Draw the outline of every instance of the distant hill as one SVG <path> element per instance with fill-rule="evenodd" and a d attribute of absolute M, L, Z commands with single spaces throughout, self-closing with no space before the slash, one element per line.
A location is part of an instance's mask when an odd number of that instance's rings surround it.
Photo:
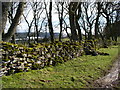
<path fill-rule="evenodd" d="M 26 32 L 22 33 L 24 32 L 20 33 L 16 33 L 16 39 L 18 39 L 23 38 L 21 39 L 27 38 L 27 34 L 29 33 Z M 39 34 L 39 38 L 44 38 L 45 37 L 49 38 L 51 36 L 49 35 L 51 34 L 47 33 L 40 32 Z M 59 37 L 59 33 L 54 33 L 54 37 L 57 38 Z M 34 33 L 33 32 L 29 34 L 31 35 L 29 36 L 34 37 Z"/>

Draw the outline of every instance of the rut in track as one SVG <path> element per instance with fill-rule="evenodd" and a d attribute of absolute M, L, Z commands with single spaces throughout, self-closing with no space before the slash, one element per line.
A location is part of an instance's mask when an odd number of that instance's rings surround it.
<path fill-rule="evenodd" d="M 107 88 L 111 88 L 115 85 L 112 84 L 114 83 L 119 79 L 118 75 L 119 77 L 120 69 L 120 56 L 119 56 L 115 63 L 114 63 L 112 68 L 109 73 L 105 76 L 95 81 L 96 85 L 96 87 Z"/>

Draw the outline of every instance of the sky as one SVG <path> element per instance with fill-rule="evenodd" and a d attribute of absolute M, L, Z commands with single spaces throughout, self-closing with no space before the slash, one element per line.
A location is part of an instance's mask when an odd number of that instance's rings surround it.
<path fill-rule="evenodd" d="M 60 28 L 58 24 L 59 23 L 58 14 L 55 12 L 57 12 L 53 6 L 52 14 L 52 19 L 53 27 L 55 34 L 56 32 L 59 33 L 60 32 Z M 17 27 L 17 32 L 27 32 L 28 30 L 28 26 L 23 17 L 22 15 L 20 22 L 21 22 Z M 33 14 L 32 10 L 31 10 L 28 15 L 27 18 L 28 21 L 31 21 L 33 18 Z M 25 9 L 24 10 L 24 14 L 28 14 L 27 13 L 31 7 L 29 6 Z M 6 33 L 10 25 L 7 21 L 6 29 Z M 105 23 L 105 19 L 103 19 L 103 17 L 100 17 L 100 19 L 102 19 L 103 25 Z M 41 18 L 46 17 L 45 15 L 46 15 L 44 11 L 44 14 L 41 15 Z M 65 20 L 68 24 L 69 23 L 69 19 L 67 16 L 67 19 Z M 88 15 L 89 15 L 93 14 L 89 11 L 91 10 L 88 10 Z M 69 28 L 68 31 L 69 34 L 71 32 Z M 65 30 L 63 33 L 64 34 L 66 34 Z M 84 30 L 82 30 L 82 33 L 84 33 Z M 53 1 L 53 5 L 55 4 Z M 46 5 L 48 6 L 50 5 Z M 34 31 L 33 29 L 32 31 Z M 47 7 L 47 8 L 48 8 L 49 7 Z M 56 26 L 57 26 L 57 27 L 56 28 Z M 93 29 L 94 29 L 94 28 L 93 27 Z M 47 31 L 48 31 L 48 30 L 47 29 Z"/>
<path fill-rule="evenodd" d="M 59 22 L 58 15 L 56 12 L 55 8 L 53 6 L 52 15 L 52 21 L 55 34 L 57 31 L 57 34 L 60 30 L 59 25 L 57 24 L 59 24 L 58 20 Z M 27 32 L 28 30 L 28 26 L 25 20 L 24 19 L 22 15 L 20 22 L 21 22 L 17 27 L 17 32 Z M 31 7 L 29 5 L 26 10 L 25 8 L 24 10 L 24 14 L 27 14 L 25 13 L 29 12 L 29 14 L 28 13 L 27 19 L 28 21 L 32 21 L 33 18 L 33 14 L 32 10 L 30 10 Z M 6 33 L 10 25 L 8 21 L 7 20 L 6 31 Z M 45 15 L 45 11 L 44 14 L 41 15 L 41 18 L 45 17 L 46 13 Z M 68 19 L 66 19 L 66 22 L 68 22 Z M 70 33 L 70 30 L 67 31 Z M 54 1 L 53 4 L 55 4 Z M 64 32 L 63 32 L 64 34 L 66 33 Z M 33 29 L 32 32 L 34 31 Z M 48 4 L 47 6 L 49 6 Z M 29 10 L 31 11 L 30 12 L 29 11 Z M 43 27 L 44 27 L 44 26 L 43 25 Z M 56 26 L 57 26 L 57 27 L 56 28 Z M 48 31 L 48 30 L 47 29 L 47 31 Z"/>

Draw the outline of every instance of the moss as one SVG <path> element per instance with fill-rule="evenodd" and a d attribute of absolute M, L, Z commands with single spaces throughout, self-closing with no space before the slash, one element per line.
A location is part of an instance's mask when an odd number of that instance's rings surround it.
<path fill-rule="evenodd" d="M 7 64 L 5 63 L 3 63 L 2 66 L 3 67 L 7 66 Z"/>
<path fill-rule="evenodd" d="M 92 85 L 93 81 L 104 75 L 103 73 L 105 73 L 108 69 L 110 65 L 111 65 L 114 58 L 115 57 L 116 57 L 118 53 L 118 49 L 116 48 L 107 48 L 105 49 L 103 48 L 99 50 L 107 53 L 111 53 L 110 54 L 109 56 L 101 56 L 99 55 L 95 57 L 93 56 L 88 55 L 88 56 L 83 55 L 83 56 L 70 60 L 69 61 L 62 64 L 57 65 L 53 67 L 47 67 L 43 69 L 39 70 L 33 70 L 29 72 L 20 73 L 9 76 L 4 76 L 2 79 L 4 89 L 5 88 L 17 88 L 19 87 L 24 88 L 28 87 L 28 88 L 32 87 L 33 88 L 68 88 L 83 88 L 92 87 Z"/>
<path fill-rule="evenodd" d="M 11 59 L 6 58 L 1 60 L 4 61 L 6 62 L 10 60 Z"/>
<path fill-rule="evenodd" d="M 53 72 L 53 67 L 48 67 L 47 70 L 51 72 L 52 70 Z"/>
<path fill-rule="evenodd" d="M 65 62 L 72 59 L 72 58 L 76 58 L 76 57 L 81 55 L 80 53 L 84 54 L 84 50 L 83 52 L 82 49 L 81 43 L 77 42 L 58 42 L 58 41 L 54 43 L 40 44 L 31 44 L 30 47 L 28 47 L 21 45 L 17 45 L 9 43 L 4 43 L 4 45 L 8 47 L 7 49 L 6 47 L 6 53 L 8 53 L 9 53 L 9 56 L 11 52 L 11 56 L 15 55 L 14 56 L 16 59 L 16 57 L 20 57 L 27 60 L 28 59 L 33 59 L 35 60 L 31 63 L 37 62 L 38 60 L 42 60 L 42 61 L 44 65 L 37 64 L 33 64 L 33 68 L 36 69 L 41 69 L 42 66 L 42 68 L 47 65 L 49 65 L 47 66 L 53 65 L 53 66 L 58 64 L 61 63 Z M 10 49 L 10 50 L 11 51 L 7 52 L 8 48 L 10 47 L 15 47 L 14 49 Z M 50 54 L 51 57 L 48 57 L 45 55 Z M 52 61 L 52 64 L 50 64 L 50 61 Z M 29 62 L 29 61 L 31 62 L 30 60 L 26 61 Z M 24 54 L 27 56 L 22 55 Z M 10 60 L 12 60 L 11 57 Z M 6 54 L 4 54 L 6 55 L 8 54 Z M 31 57 L 28 57 L 29 56 Z"/>
<path fill-rule="evenodd" d="M 42 64 L 34 63 L 32 66 L 33 71 L 34 70 L 43 68 L 41 66 L 41 65 Z"/>

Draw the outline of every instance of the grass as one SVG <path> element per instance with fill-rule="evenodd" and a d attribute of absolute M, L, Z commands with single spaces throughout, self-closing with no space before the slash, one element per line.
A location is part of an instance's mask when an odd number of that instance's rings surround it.
<path fill-rule="evenodd" d="M 39 70 L 33 70 L 29 72 L 25 72 L 19 73 L 9 76 L 3 76 L 2 79 L 3 88 L 76 88 L 93 87 L 91 86 L 93 82 L 93 81 L 104 75 L 111 66 L 115 58 L 118 54 L 118 50 L 117 46 L 112 47 L 107 49 L 100 49 L 100 51 L 105 52 L 111 54 L 108 56 L 99 56 L 101 55 L 95 56 L 89 56 L 91 55 L 86 56 L 82 56 L 69 61 L 59 65 L 52 67 L 47 67 L 43 69 Z"/>
<path fill-rule="evenodd" d="M 120 44 L 120 37 L 118 37 L 118 41 Z"/>
<path fill-rule="evenodd" d="M 62 42 L 69 41 L 71 40 L 67 37 L 66 38 L 62 38 L 61 40 Z M 55 41 L 59 41 L 58 37 L 57 39 L 56 37 Z"/>

